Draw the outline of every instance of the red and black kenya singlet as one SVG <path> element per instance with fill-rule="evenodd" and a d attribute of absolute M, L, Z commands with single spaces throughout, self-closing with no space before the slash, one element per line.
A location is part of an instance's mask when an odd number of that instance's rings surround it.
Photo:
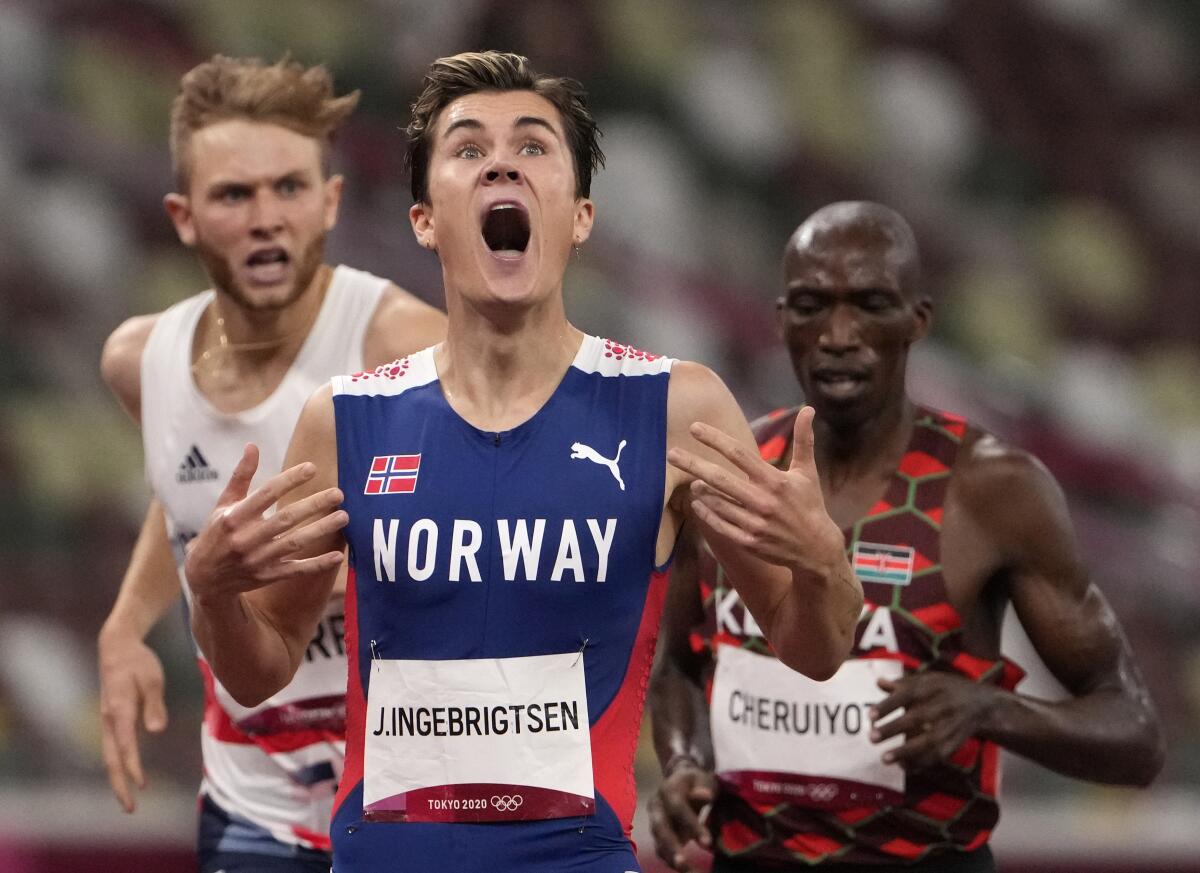
<path fill-rule="evenodd" d="M 942 412 L 919 408 L 911 441 L 881 500 L 844 532 L 848 554 L 863 585 L 866 603 L 857 628 L 852 658 L 886 658 L 901 661 L 906 671 L 945 670 L 1012 689 L 1023 674 L 1009 662 L 984 660 L 963 651 L 961 618 L 949 603 L 941 570 L 940 536 L 944 504 L 952 468 L 967 429 L 964 419 Z M 973 851 L 986 843 L 997 820 L 998 746 L 971 738 L 946 763 L 908 776 L 902 804 L 823 811 L 787 803 L 762 805 L 739 796 L 731 786 L 723 785 L 710 817 L 718 853 L 732 858 L 797 865 L 852 863 L 903 863 L 956 851 Z M 766 653 L 769 648 L 712 556 L 704 554 L 700 575 L 706 621 L 691 634 L 692 649 L 709 655 L 708 682 L 710 691 L 714 652 L 721 643 Z M 754 424 L 761 455 L 770 462 L 786 463 L 797 409 L 776 412 Z"/>

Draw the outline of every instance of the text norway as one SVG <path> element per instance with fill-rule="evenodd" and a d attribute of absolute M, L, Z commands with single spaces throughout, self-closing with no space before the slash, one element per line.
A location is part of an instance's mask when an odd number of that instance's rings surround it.
<path fill-rule="evenodd" d="M 438 576 L 455 582 L 465 578 L 475 582 L 483 581 L 477 554 L 483 543 L 483 526 L 474 520 L 454 519 L 449 538 L 449 548 L 438 548 L 443 542 L 439 525 L 433 519 L 423 518 L 414 522 L 405 534 L 406 575 L 414 581 L 424 581 L 433 577 L 441 559 L 448 562 L 445 573 Z M 496 534 L 503 561 L 504 580 L 537 580 L 547 528 L 546 519 L 496 519 Z M 558 531 L 558 545 L 549 581 L 562 581 L 568 574 L 573 581 L 586 581 L 584 555 L 575 521 L 564 518 Z M 374 567 L 377 581 L 395 582 L 397 549 L 401 545 L 400 520 L 375 518 L 373 528 Z M 617 526 L 617 518 L 601 520 L 588 518 L 584 537 L 591 540 L 596 570 L 595 582 L 606 581 L 609 556 Z"/>

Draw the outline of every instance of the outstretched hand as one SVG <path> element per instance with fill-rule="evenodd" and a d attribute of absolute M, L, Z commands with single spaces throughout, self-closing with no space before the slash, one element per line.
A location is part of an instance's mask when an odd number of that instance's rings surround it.
<path fill-rule="evenodd" d="M 815 461 L 812 422 L 814 414 L 812 407 L 804 407 L 795 420 L 792 458 L 786 471 L 772 466 L 750 448 L 708 424 L 697 422 L 690 427 L 690 435 L 728 460 L 744 476 L 686 450 L 672 447 L 667 456 L 671 464 L 694 477 L 691 486 L 694 514 L 706 527 L 765 561 L 790 568 L 803 568 L 816 557 L 842 553 L 844 546 L 842 533 L 826 512 Z"/>
<path fill-rule="evenodd" d="M 349 515 L 338 508 L 344 497 L 338 488 L 329 488 L 303 498 L 264 518 L 264 513 L 284 495 L 311 480 L 317 471 L 313 464 L 305 462 L 282 472 L 254 491 L 249 491 L 260 458 L 256 445 L 248 444 L 203 531 L 189 544 L 184 571 L 194 599 L 231 597 L 281 581 L 314 576 L 338 567 L 344 558 L 340 549 L 311 557 L 297 557 L 346 525 Z"/>

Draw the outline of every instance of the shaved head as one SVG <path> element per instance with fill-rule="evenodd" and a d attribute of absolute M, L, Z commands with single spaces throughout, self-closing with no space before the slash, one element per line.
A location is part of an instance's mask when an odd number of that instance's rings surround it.
<path fill-rule="evenodd" d="M 903 291 L 914 294 L 920 286 L 920 259 L 915 235 L 906 220 L 894 210 L 881 204 L 865 201 L 844 201 L 828 205 L 815 212 L 796 229 L 785 248 L 785 263 L 794 259 L 819 262 L 831 257 L 837 250 L 851 247 L 867 255 L 885 259 L 901 279 Z"/>

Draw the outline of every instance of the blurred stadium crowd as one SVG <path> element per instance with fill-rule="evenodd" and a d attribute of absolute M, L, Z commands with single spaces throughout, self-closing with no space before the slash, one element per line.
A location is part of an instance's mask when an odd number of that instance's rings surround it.
<path fill-rule="evenodd" d="M 123 317 L 164 307 L 206 285 L 191 254 L 179 245 L 160 205 L 170 183 L 166 113 L 182 72 L 215 52 L 327 63 L 342 91 L 361 87 L 364 99 L 338 142 L 337 165 L 348 181 L 330 257 L 392 278 L 440 304 L 438 262 L 411 239 L 400 159 L 407 108 L 425 66 L 436 56 L 473 48 L 511 49 L 586 83 L 600 122 L 609 164 L 594 186 L 598 231 L 568 275 L 568 311 L 577 325 L 658 352 L 701 360 L 727 377 L 750 416 L 795 401 L 794 381 L 774 334 L 781 244 L 803 216 L 831 200 L 865 198 L 886 202 L 909 218 L 917 232 L 937 310 L 935 335 L 913 360 L 915 396 L 974 417 L 1043 458 L 1066 487 L 1091 567 L 1125 623 L 1167 725 L 1172 750 L 1154 796 L 1200 795 L 1200 3 L 1145 0 L 757 0 L 438 0 L 5 0 L 0 3 L 0 480 L 7 494 L 0 504 L 0 795 L 11 798 L 50 786 L 104 786 L 98 747 L 94 638 L 117 588 L 146 500 L 138 435 L 99 383 L 97 364 L 101 341 Z M 156 637 L 170 679 L 168 736 L 146 749 L 152 780 L 187 796 L 197 783 L 200 694 L 181 620 Z M 1116 792 L 1073 784 L 1019 764 L 1009 770 L 1008 795 L 1120 806 Z M 648 753 L 641 776 L 657 771 Z"/>

